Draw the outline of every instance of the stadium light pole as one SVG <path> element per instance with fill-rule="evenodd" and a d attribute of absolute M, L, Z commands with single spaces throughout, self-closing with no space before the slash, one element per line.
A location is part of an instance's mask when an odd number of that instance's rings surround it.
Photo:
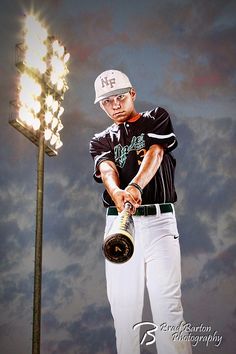
<path fill-rule="evenodd" d="M 70 56 L 65 47 L 53 36 L 49 36 L 48 31 L 35 15 L 30 14 L 25 17 L 23 32 L 23 42 L 16 45 L 16 60 L 15 64 L 19 72 L 20 76 L 17 91 L 17 98 L 11 102 L 11 111 L 9 123 L 38 147 L 37 170 L 36 216 L 35 239 L 34 289 L 33 302 L 32 354 L 40 354 L 41 322 L 41 296 L 42 272 L 43 219 L 44 175 L 44 165 L 45 153 L 49 156 L 57 156 L 58 150 L 63 144 L 60 137 L 60 132 L 63 128 L 61 117 L 64 111 L 62 104 L 65 92 L 69 89 L 66 79 L 68 72 L 67 64 Z"/>
<path fill-rule="evenodd" d="M 42 273 L 42 254 L 43 232 L 43 207 L 44 185 L 44 156 L 45 152 L 44 145 L 44 138 L 43 131 L 40 131 L 39 136 L 38 154 L 37 173 L 37 182 L 36 205 L 36 223 L 35 246 L 35 257 L 34 280 L 34 291 L 33 314 L 32 343 L 32 354 L 40 354 L 41 323 L 41 295 Z"/>

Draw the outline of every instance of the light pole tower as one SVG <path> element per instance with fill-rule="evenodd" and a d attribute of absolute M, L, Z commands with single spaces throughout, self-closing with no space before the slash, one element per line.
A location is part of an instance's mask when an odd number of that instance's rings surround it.
<path fill-rule="evenodd" d="M 62 104 L 64 99 L 64 95 L 68 88 L 66 77 L 69 71 L 67 65 L 70 56 L 66 49 L 54 36 L 50 36 L 47 30 L 34 15 L 30 14 L 25 17 L 23 32 L 23 39 L 22 43 L 16 45 L 16 66 L 19 72 L 19 83 L 17 89 L 17 96 L 16 100 L 10 102 L 12 107 L 9 123 L 38 147 L 37 176 L 36 215 L 35 250 L 34 283 L 33 316 L 32 341 L 32 354 L 40 354 L 41 318 L 41 294 L 42 272 L 43 217 L 44 175 L 44 161 L 45 153 L 49 156 L 57 156 L 58 150 L 63 144 L 60 137 L 60 133 L 63 128 L 61 117 L 64 111 Z"/>

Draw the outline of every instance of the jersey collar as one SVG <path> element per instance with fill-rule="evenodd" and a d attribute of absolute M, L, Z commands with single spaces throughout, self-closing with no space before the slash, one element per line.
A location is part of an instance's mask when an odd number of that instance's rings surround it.
<path fill-rule="evenodd" d="M 132 122 L 130 123 L 135 122 L 141 117 L 141 114 L 139 113 L 133 117 L 126 122 Z"/>

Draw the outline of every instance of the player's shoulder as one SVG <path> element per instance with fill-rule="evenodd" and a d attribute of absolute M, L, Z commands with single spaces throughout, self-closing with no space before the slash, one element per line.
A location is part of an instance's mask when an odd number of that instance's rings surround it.
<path fill-rule="evenodd" d="M 151 110 L 148 110 L 144 112 L 142 112 L 142 116 L 145 118 L 150 120 L 150 121 L 158 119 L 166 118 L 168 116 L 169 118 L 169 112 L 168 114 L 167 110 L 162 107 L 159 106 Z"/>
<path fill-rule="evenodd" d="M 106 139 L 110 137 L 111 132 L 112 132 L 116 129 L 116 125 L 114 124 L 112 124 L 102 131 L 94 134 L 94 135 L 93 139 L 98 140 L 102 139 Z"/>

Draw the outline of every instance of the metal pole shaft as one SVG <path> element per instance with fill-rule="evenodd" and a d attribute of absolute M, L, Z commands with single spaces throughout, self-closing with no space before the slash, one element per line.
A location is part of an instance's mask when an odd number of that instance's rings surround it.
<path fill-rule="evenodd" d="M 36 223 L 35 246 L 35 254 L 34 277 L 34 289 L 33 312 L 33 322 L 32 345 L 32 354 L 40 354 L 40 344 L 41 322 L 41 294 L 42 272 L 42 252 L 43 230 L 43 205 L 44 183 L 44 154 L 45 150 L 44 143 L 44 136 L 43 131 L 40 131 L 38 151 L 37 179 L 37 190 L 36 213 Z"/>

